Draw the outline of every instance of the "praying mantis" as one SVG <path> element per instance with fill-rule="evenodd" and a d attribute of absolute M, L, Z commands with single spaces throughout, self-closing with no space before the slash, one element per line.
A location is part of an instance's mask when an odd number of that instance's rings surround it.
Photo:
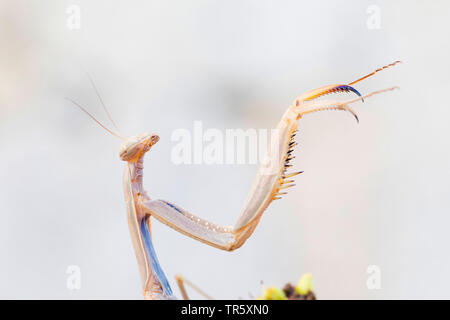
<path fill-rule="evenodd" d="M 264 212 L 271 202 L 285 195 L 287 189 L 295 185 L 293 177 L 303 172 L 288 172 L 293 158 L 292 153 L 296 144 L 294 140 L 297 130 L 298 120 L 308 113 L 325 110 L 341 110 L 350 112 L 359 123 L 358 116 L 349 105 L 375 95 L 398 88 L 393 87 L 371 92 L 365 95 L 360 94 L 353 85 L 401 61 L 396 61 L 346 84 L 335 84 L 323 86 L 306 92 L 296 98 L 286 110 L 276 128 L 277 135 L 269 142 L 265 163 L 260 166 L 251 188 L 234 225 L 230 226 L 219 225 L 195 216 L 172 202 L 161 200 L 152 200 L 143 187 L 143 167 L 144 155 L 160 140 L 157 134 L 144 133 L 129 137 L 124 137 L 110 115 L 91 78 L 89 78 L 109 119 L 118 132 L 110 130 L 96 119 L 84 108 L 73 100 L 68 99 L 78 107 L 108 132 L 122 140 L 119 150 L 120 159 L 126 163 L 123 175 L 123 188 L 127 212 L 128 225 L 142 283 L 143 295 L 145 299 L 175 299 L 168 281 L 158 261 L 153 244 L 151 233 L 151 217 L 187 236 L 206 244 L 222 250 L 232 251 L 241 247 L 252 234 L 257 226 Z M 356 94 L 356 98 L 345 100 L 316 100 L 322 96 L 339 92 Z M 182 296 L 187 299 L 182 277 L 176 277 Z M 267 164 L 272 168 L 267 171 Z"/>

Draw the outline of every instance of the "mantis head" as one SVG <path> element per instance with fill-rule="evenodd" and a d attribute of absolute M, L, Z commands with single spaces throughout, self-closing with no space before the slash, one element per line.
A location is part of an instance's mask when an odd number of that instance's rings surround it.
<path fill-rule="evenodd" d="M 159 136 L 155 134 L 145 133 L 136 136 L 132 136 L 124 139 L 119 149 L 119 155 L 122 161 L 132 161 L 143 155 L 145 153 L 149 151 L 153 145 L 159 141 Z"/>

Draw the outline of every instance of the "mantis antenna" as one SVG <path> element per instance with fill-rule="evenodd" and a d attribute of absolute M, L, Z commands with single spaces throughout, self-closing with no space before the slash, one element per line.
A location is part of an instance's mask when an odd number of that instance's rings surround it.
<path fill-rule="evenodd" d="M 98 90 L 92 78 L 88 72 L 86 72 L 87 75 L 91 84 L 95 91 L 97 96 L 98 97 L 107 116 L 113 125 L 121 135 L 123 135 L 121 131 L 116 124 L 112 118 L 98 91 Z"/>
<path fill-rule="evenodd" d="M 120 139 L 124 139 L 123 138 L 109 129 L 105 126 L 92 115 L 83 107 L 81 105 L 69 98 L 65 98 L 79 108 L 104 129 L 111 134 Z"/>

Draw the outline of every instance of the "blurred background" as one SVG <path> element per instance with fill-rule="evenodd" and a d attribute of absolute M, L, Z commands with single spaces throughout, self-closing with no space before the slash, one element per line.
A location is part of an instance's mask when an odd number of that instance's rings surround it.
<path fill-rule="evenodd" d="M 402 89 L 371 98 L 354 107 L 360 118 L 359 126 L 348 112 L 321 112 L 300 119 L 294 170 L 305 170 L 289 194 L 269 207 L 254 234 L 243 247 L 234 252 L 224 252 L 192 240 L 157 222 L 153 223 L 153 238 L 160 262 L 176 294 L 180 295 L 172 277 L 179 272 L 216 299 L 248 298 L 260 294 L 260 282 L 278 286 L 297 281 L 304 272 L 312 272 L 316 294 L 321 299 L 347 299 L 448 298 L 450 259 L 448 249 L 450 155 L 448 138 L 450 109 L 448 104 L 450 55 L 450 4 L 445 1 L 207 1 L 0 1 L 0 299 L 141 299 L 141 285 L 127 225 L 121 178 L 125 164 L 118 157 L 119 140 L 108 134 L 64 98 L 69 97 L 79 102 L 101 121 L 110 126 L 85 72 L 90 72 L 116 123 L 129 135 L 147 131 L 158 133 L 162 140 L 146 155 L 144 185 L 152 198 L 170 200 L 201 217 L 222 224 L 233 225 L 256 172 L 257 165 L 176 165 L 171 162 L 172 132 L 181 127 L 192 131 L 194 120 L 202 121 L 204 129 L 273 129 L 293 98 L 312 88 L 332 83 L 347 83 L 399 58 L 403 63 L 355 86 L 363 93 L 397 84 Z M 80 269 L 80 289 L 68 286 L 72 265 Z"/>

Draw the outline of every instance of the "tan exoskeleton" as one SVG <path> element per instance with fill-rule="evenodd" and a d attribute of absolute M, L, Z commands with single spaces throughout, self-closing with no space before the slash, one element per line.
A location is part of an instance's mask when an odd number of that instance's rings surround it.
<path fill-rule="evenodd" d="M 335 84 L 322 87 L 306 92 L 294 100 L 282 117 L 276 128 L 277 135 L 271 139 L 267 154 L 266 160 L 260 167 L 235 224 L 231 226 L 221 226 L 200 218 L 172 203 L 164 200 L 152 200 L 145 191 L 143 185 L 143 157 L 160 139 L 156 134 L 141 134 L 131 137 L 123 138 L 105 127 L 88 113 L 84 108 L 74 102 L 79 107 L 99 124 L 109 132 L 123 140 L 119 150 L 120 157 L 126 164 L 123 176 L 123 183 L 127 212 L 127 217 L 133 245 L 136 256 L 143 285 L 143 294 L 146 299 L 170 299 L 174 298 L 169 284 L 159 264 L 152 244 L 150 218 L 153 217 L 177 231 L 211 246 L 224 250 L 231 251 L 241 247 L 254 231 L 264 211 L 274 199 L 279 199 L 281 195 L 286 194 L 285 189 L 294 186 L 292 177 L 302 172 L 287 173 L 287 169 L 291 166 L 289 162 L 293 159 L 292 152 L 295 146 L 294 137 L 297 130 L 297 121 L 304 115 L 312 112 L 324 110 L 339 110 L 350 111 L 358 121 L 357 115 L 348 105 L 376 94 L 392 90 L 396 87 L 372 92 L 363 96 L 351 86 L 383 69 L 398 64 L 398 60 L 348 84 Z M 359 97 L 344 101 L 332 100 L 314 100 L 324 95 L 338 92 L 353 92 Z M 177 278 L 182 294 L 186 298 L 184 287 L 181 278 Z M 120 131 L 112 120 L 103 102 L 100 98 L 104 109 L 114 126 Z M 94 89 L 98 92 L 91 79 Z"/>

